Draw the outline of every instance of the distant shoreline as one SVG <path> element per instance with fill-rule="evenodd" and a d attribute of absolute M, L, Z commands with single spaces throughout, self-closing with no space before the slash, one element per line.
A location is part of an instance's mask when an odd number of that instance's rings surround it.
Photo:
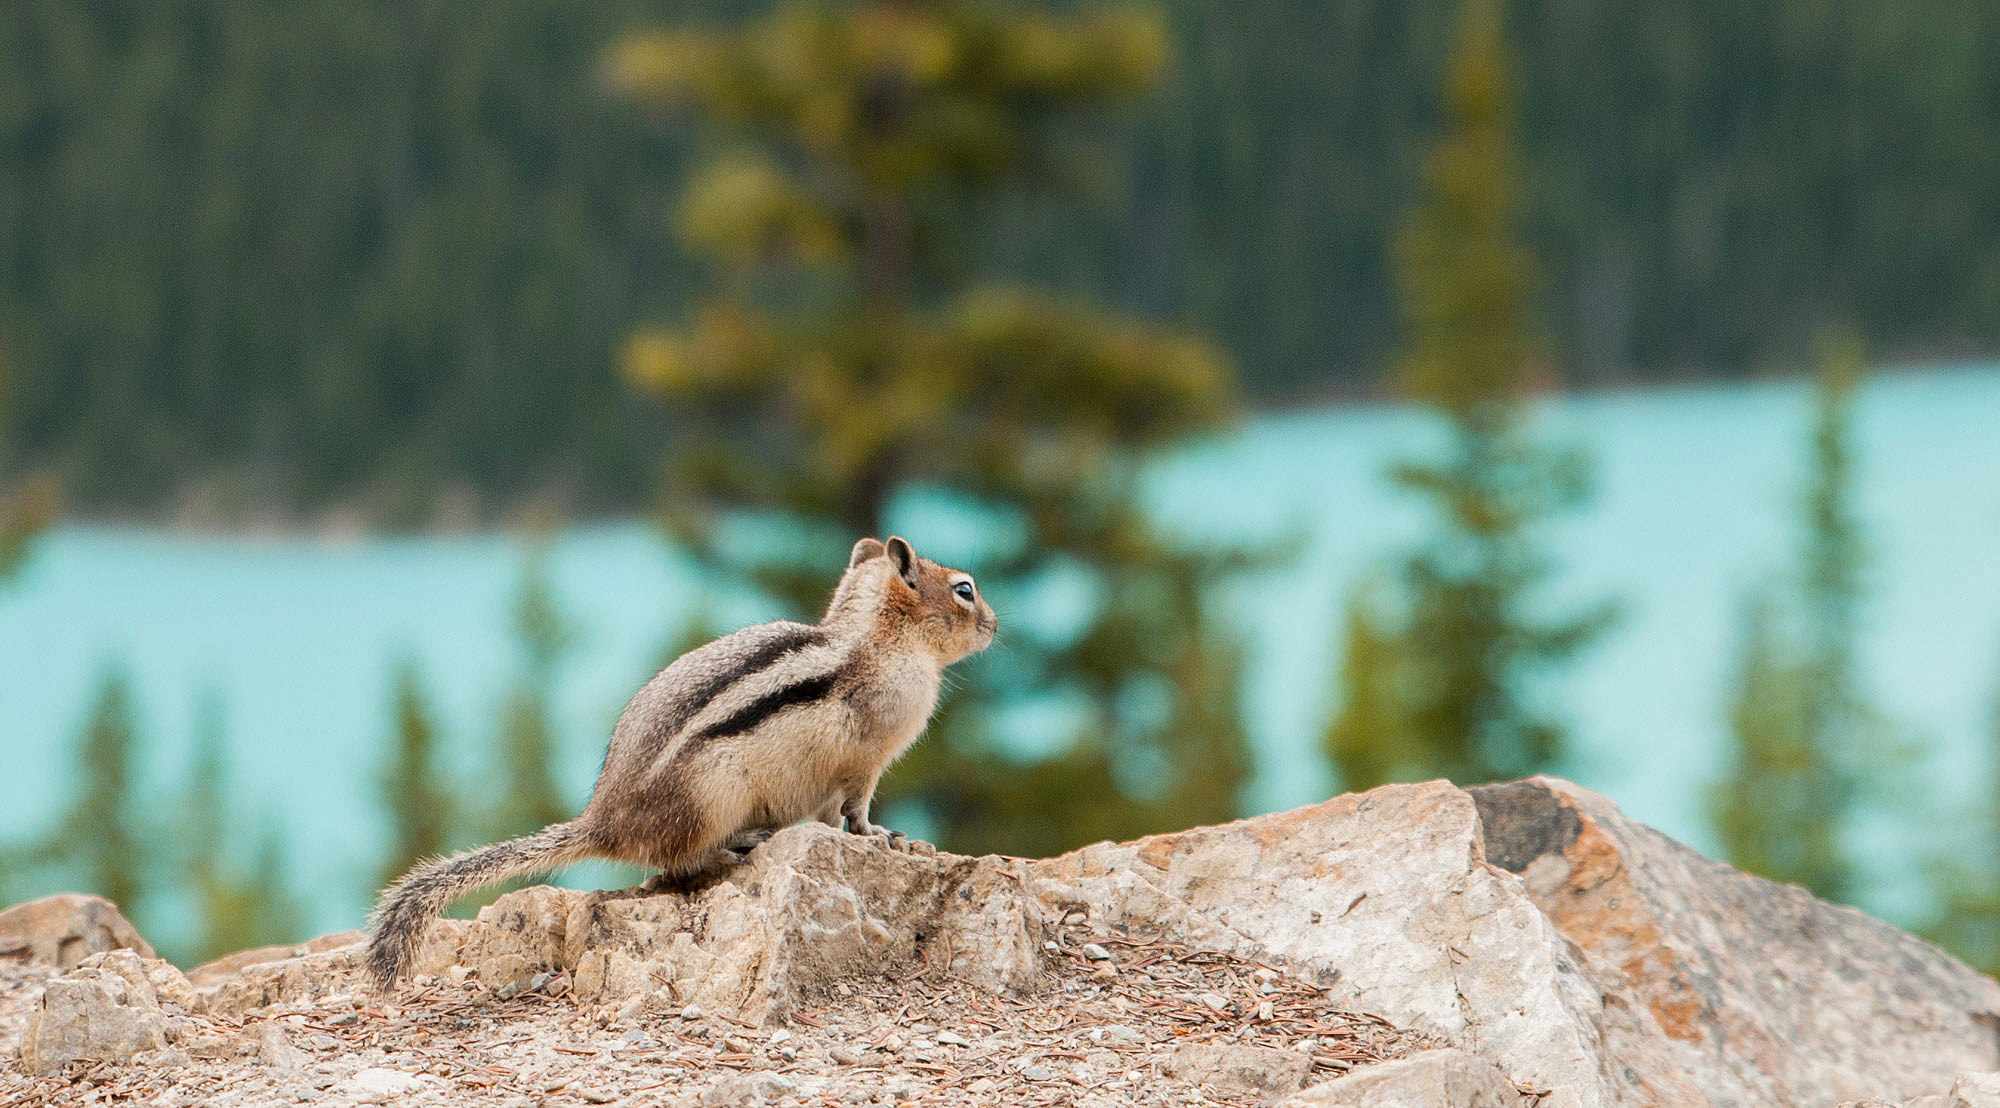
<path fill-rule="evenodd" d="M 450 537 L 512 532 L 525 537 L 561 529 L 643 523 L 655 517 L 644 505 L 625 510 L 568 514 L 557 508 L 566 498 L 551 490 L 490 508 L 477 491 L 456 483 L 433 491 L 433 509 L 420 525 L 399 524 L 369 505 L 378 498 L 363 494 L 338 499 L 306 512 L 271 501 L 239 501 L 226 507 L 214 481 L 197 481 L 177 489 L 171 506 L 155 513 L 66 507 L 58 513 L 58 525 L 142 529 L 172 534 L 281 541 L 311 540 L 337 544 L 383 538 Z M 1668 379 L 1634 378 L 1597 382 L 1575 390 L 1543 389 L 1536 398 L 1551 402 L 1696 392 L 1734 388 L 1779 387 L 1803 381 L 1800 371 L 1726 377 L 1690 372 Z M 1405 403 L 1376 390 L 1276 401 L 1247 409 L 1246 418 L 1291 417 L 1331 411 L 1359 414 L 1402 407 Z M 1972 374 L 2000 369 L 2000 359 L 1945 359 L 1892 361 L 1870 369 L 1870 377 Z"/>

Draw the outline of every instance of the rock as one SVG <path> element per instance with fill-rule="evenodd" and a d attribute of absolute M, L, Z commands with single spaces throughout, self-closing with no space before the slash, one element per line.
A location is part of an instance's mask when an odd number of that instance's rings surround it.
<path fill-rule="evenodd" d="M 1094 924 L 1289 966 L 1298 976 L 1330 986 L 1330 998 L 1454 1044 L 1473 1044 L 1520 1079 L 1558 1090 L 1542 1108 L 1585 1108 L 1624 1103 L 1691 1104 L 1692 1089 L 1676 1075 L 1634 1088 L 1612 1077 L 1600 1049 L 1603 1019 L 1625 1020 L 1624 1012 L 1602 1001 L 1565 940 L 1528 897 L 1515 876 L 1484 864 L 1478 813 L 1470 795 L 1446 783 L 1387 786 L 1283 813 L 1120 844 L 1100 844 L 1033 865 L 1037 891 L 1052 914 L 1088 904 Z"/>
<path fill-rule="evenodd" d="M 741 1108 L 745 1106 L 764 1105 L 787 1096 L 798 1087 L 788 1078 L 770 1074 L 742 1074 L 727 1076 L 703 1092 L 694 1103 L 707 1108 Z"/>
<path fill-rule="evenodd" d="M 51 964 L 67 972 L 91 954 L 127 949 L 151 959 L 155 952 L 109 900 L 96 896 L 80 894 L 56 894 L 0 910 L 0 956 L 24 957 L 33 961 Z"/>
<path fill-rule="evenodd" d="M 99 955 L 65 975 L 48 981 L 38 1004 L 29 1012 L 22 1039 L 22 1065 L 31 1073 L 45 1073 L 81 1059 L 126 1063 L 142 1052 L 163 1050 L 168 1044 L 168 1018 L 138 956 L 129 950 Z"/>
<path fill-rule="evenodd" d="M 274 1068 L 289 1070 L 301 1068 L 305 1062 L 305 1055 L 292 1045 L 283 1028 L 275 1022 L 266 1022 L 257 1025 L 254 1034 L 257 1045 L 259 1059 L 265 1064 Z"/>
<path fill-rule="evenodd" d="M 1208 1085 L 1228 1095 L 1247 1095 L 1268 1099 L 1299 1091 L 1305 1084 L 1313 1066 L 1310 1058 L 1295 1051 L 1246 1045 L 1212 1044 L 1191 1044 L 1180 1048 L 1161 1062 L 1161 1073 L 1195 1084 Z"/>
<path fill-rule="evenodd" d="M 338 1087 L 337 1091 L 362 1104 L 388 1104 L 424 1090 L 431 1082 L 422 1076 L 388 1068 L 373 1067 L 360 1070 Z"/>
<path fill-rule="evenodd" d="M 473 924 L 435 926 L 418 956 L 418 972 L 442 972 L 455 964 L 468 965 L 484 982 L 513 981 L 535 971 L 571 970 L 578 998 L 618 1004 L 636 995 L 665 990 L 681 1003 L 756 1023 L 782 1018 L 805 999 L 825 995 L 846 976 L 875 973 L 888 964 L 929 964 L 994 993 L 1031 993 L 1043 987 L 1042 920 L 1017 880 L 1000 876 L 1000 859 L 891 852 L 859 837 L 811 823 L 780 832 L 722 880 L 691 895 L 604 894 L 540 887 L 509 893 L 484 909 Z"/>
<path fill-rule="evenodd" d="M 351 930 L 317 937 L 301 943 L 265 946 L 237 952 L 204 963 L 187 972 L 186 977 L 198 988 L 212 986 L 237 975 L 250 966 L 353 946 L 367 941 L 367 932 Z"/>
<path fill-rule="evenodd" d="M 1285 813 L 1120 844 L 1099 844 L 1047 861 L 902 852 L 816 824 L 783 830 L 719 880 L 689 893 L 590 892 L 536 886 L 501 897 L 473 919 L 434 922 L 417 953 L 417 971 L 439 983 L 409 998 L 377 996 L 361 975 L 359 933 L 236 954 L 185 975 L 132 949 L 97 953 L 40 988 L 48 970 L 24 965 L 0 981 L 0 1042 L 20 1034 L 24 1064 L 41 1073 L 75 1060 L 259 1059 L 344 1098 L 403 1097 L 444 1083 L 387 1068 L 428 1066 L 392 1039 L 414 1011 L 439 1005 L 440 1029 L 468 1036 L 568 1011 L 614 1039 L 628 1022 L 657 1022 L 624 1041 L 673 1056 L 767 1051 L 813 1075 L 808 1099 L 896 1089 L 905 1064 L 966 1061 L 968 1045 L 1050 1090 L 1149 1067 L 1244 1098 L 1453 1097 L 1474 1104 L 1499 1080 L 1539 1091 L 1538 1108 L 1837 1104 L 1870 1096 L 1904 1108 L 2000 1108 L 2000 986 L 1888 926 L 1708 861 L 1621 815 L 1610 802 L 1559 780 L 1540 778 L 1467 791 L 1442 783 L 1390 786 Z M 1062 1065 L 1024 1048 L 1021 1027 L 902 1025 L 875 1006 L 886 974 L 893 986 L 1011 997 L 1010 1012 L 1099 1004 L 1097 1034 L 1078 1029 Z M 1122 990 L 1164 987 L 1140 958 L 1117 975 L 1105 944 L 1052 940 L 1063 921 L 1166 950 L 1220 953 L 1273 969 L 1186 978 L 1190 1025 L 1171 1029 L 1124 1003 Z M 1380 1015 L 1386 1044 L 1420 1040 L 1459 1050 L 1366 1069 L 1299 1094 L 1313 1051 L 1339 1042 L 1339 1031 L 1296 1031 L 1302 980 L 1323 989 L 1325 1004 Z M 572 1056 L 541 1042 L 501 1051 L 502 1068 L 541 1079 Z M 402 1093 L 354 1085 L 332 1060 L 389 1072 Z M 728 1078 L 682 1097 L 778 1095 Z M 108 923 L 45 943 L 55 954 L 116 932 Z M 502 997 L 567 980 L 569 988 L 531 1004 Z M 1282 1051 L 1223 1039 L 1246 1034 L 1293 1038 Z M 740 1033 L 777 1021 L 798 1038 Z M 325 1033 L 366 1017 L 367 1035 Z"/>
<path fill-rule="evenodd" d="M 1758 1103 L 1829 1105 L 1868 1095 L 1900 1099 L 1941 1092 L 1958 1072 L 2000 1069 L 2000 986 L 1919 940 L 1856 911 L 1819 901 L 1803 890 L 1741 874 L 1625 817 L 1609 800 L 1563 780 L 1538 778 L 1469 790 L 1481 815 L 1487 858 L 1520 877 L 1529 896 L 1565 938 L 1582 951 L 1585 976 L 1612 995 L 1623 993 L 1637 1004 L 1638 1027 L 1607 1027 L 1604 1057 L 1643 1074 L 1683 1073 L 1693 1077 L 1700 1094 L 1677 1103 L 1717 1106 Z"/>
<path fill-rule="evenodd" d="M 1277 1102 L 1272 1108 L 1519 1108 L 1523 1098 L 1499 1067 L 1483 1057 L 1457 1049 L 1440 1049 L 1421 1052 L 1403 1059 L 1371 1065 L 1330 1082 L 1314 1086 Z"/>
<path fill-rule="evenodd" d="M 2000 1108 L 2000 1072 L 1964 1073 L 1955 1080 L 1948 1095 L 1949 1108 Z"/>
<path fill-rule="evenodd" d="M 1880 1097 L 1873 1097 L 1843 1102 L 1838 1108 L 2000 1108 L 2000 1072 L 1962 1073 L 1952 1084 L 1948 1093 L 1922 1096 L 1900 1102 Z"/>
<path fill-rule="evenodd" d="M 1279 964 L 1328 987 L 1331 999 L 1480 1053 L 1515 1079 L 1549 1092 L 1541 1108 L 1672 1105 L 1705 1108 L 1742 1104 L 1830 1105 L 1862 1095 L 1937 1093 L 1959 1072 L 2000 1068 L 2000 986 L 1889 926 L 1712 862 L 1621 815 L 1610 801 L 1553 778 L 1466 792 L 1443 782 L 1389 786 L 1284 813 L 1119 844 L 1100 844 L 1032 865 L 1036 892 L 1051 919 L 1088 905 L 1093 924 Z"/>
<path fill-rule="evenodd" d="M 365 980 L 361 971 L 363 948 L 360 944 L 349 944 L 325 951 L 248 965 L 232 976 L 209 977 L 215 982 L 197 990 L 199 1010 L 236 1019 L 251 1011 L 278 1003 L 306 1003 L 337 994 L 353 992 Z"/>

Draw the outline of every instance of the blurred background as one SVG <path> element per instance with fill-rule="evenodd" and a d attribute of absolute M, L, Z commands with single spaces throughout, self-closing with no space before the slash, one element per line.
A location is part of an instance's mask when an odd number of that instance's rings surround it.
<path fill-rule="evenodd" d="M 884 780 L 884 821 L 957 850 L 1034 854 L 1307 803 L 1386 781 L 1568 775 L 1703 851 L 1925 932 L 1989 971 L 2000 965 L 2000 8 L 1981 1 L 1709 0 L 1637 9 L 1603 0 L 1165 0 L 1153 5 L 969 0 L 96 2 L 12 0 L 0 17 L 0 903 L 70 888 L 109 895 L 176 961 L 359 925 L 377 887 L 421 856 L 530 830 L 580 807 L 624 699 L 687 645 L 755 620 L 816 616 L 856 536 L 893 533 L 978 576 L 1003 618 L 999 645 L 962 665 L 928 738 Z M 585 866 L 568 880 L 623 884 L 638 873 Z"/>

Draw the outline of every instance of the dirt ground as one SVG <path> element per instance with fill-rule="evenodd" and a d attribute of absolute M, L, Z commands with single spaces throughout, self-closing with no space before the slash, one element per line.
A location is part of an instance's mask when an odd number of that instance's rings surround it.
<path fill-rule="evenodd" d="M 1329 1004 L 1324 990 L 1252 961 L 1063 927 L 1057 932 L 1053 979 L 1046 997 L 1025 1001 L 990 997 L 929 966 L 838 984 L 823 1005 L 799 1010 L 783 1026 L 753 1027 L 663 998 L 639 1014 L 576 1001 L 560 973 L 507 1000 L 476 982 L 425 981 L 391 998 L 334 995 L 306 1006 L 261 1008 L 241 1022 L 197 1017 L 183 1041 L 204 1044 L 148 1066 L 77 1062 L 62 1072 L 31 1079 L 18 1062 L 20 1027 L 47 971 L 15 966 L 0 979 L 0 1108 L 45 1104 L 157 1105 L 166 1108 L 333 1104 L 564 1106 L 795 1105 L 1261 1105 L 1296 1087 L 1433 1045 L 1423 1036 Z"/>

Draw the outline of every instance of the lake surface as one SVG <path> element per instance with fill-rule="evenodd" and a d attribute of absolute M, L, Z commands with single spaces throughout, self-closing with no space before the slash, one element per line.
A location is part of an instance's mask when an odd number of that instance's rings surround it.
<path fill-rule="evenodd" d="M 416 661 L 447 739 L 453 789 L 474 803 L 487 794 L 482 758 L 517 665 L 509 621 L 528 547 L 507 534 L 348 540 L 211 536 L 71 525 L 48 534 L 0 600 L 0 762 L 9 768 L 0 840 L 19 839 L 47 825 L 70 792 L 74 744 L 100 676 L 114 663 L 130 671 L 142 724 L 143 792 L 152 814 L 166 816 L 182 784 L 203 691 L 213 690 L 225 704 L 234 808 L 278 831 L 315 931 L 358 925 L 382 835 L 373 793 L 389 729 L 389 681 L 397 657 Z M 1810 412 L 1807 389 L 1789 382 L 1601 395 L 1557 402 L 1544 415 L 1550 433 L 1596 456 L 1597 497 L 1551 531 L 1565 563 L 1551 603 L 1619 598 L 1625 618 L 1559 685 L 1581 747 L 1568 773 L 1664 831 L 1704 847 L 1703 792 L 1719 769 L 1727 688 L 1744 594 L 1788 564 Z M 2000 660 L 2000 368 L 1908 370 L 1871 379 L 1857 399 L 1859 498 L 1871 554 L 1864 661 L 1878 700 L 1921 746 L 1928 809 L 1944 814 L 1975 795 Z M 1335 785 L 1315 751 L 1331 702 L 1341 601 L 1354 580 L 1421 529 L 1422 517 L 1382 479 L 1384 465 L 1432 438 L 1429 422 L 1404 408 L 1370 407 L 1270 415 L 1160 462 L 1149 492 L 1166 522 L 1189 533 L 1301 538 L 1298 561 L 1220 597 L 1249 631 L 1248 714 L 1261 762 L 1248 805 L 1269 811 L 1323 798 Z M 560 681 L 561 781 L 578 804 L 587 794 L 610 724 L 628 695 L 659 666 L 700 594 L 698 575 L 651 528 L 636 522 L 578 527 L 557 537 L 549 554 L 555 593 L 581 636 Z M 940 557 L 968 542 L 949 513 L 913 504 L 896 526 Z M 710 603 L 710 615 L 729 625 L 776 615 L 745 598 Z M 1914 910 L 1910 889 L 1888 880 L 1876 905 L 1893 914 Z M 1875 844 L 1885 875 L 1912 840 L 1893 830 Z"/>

